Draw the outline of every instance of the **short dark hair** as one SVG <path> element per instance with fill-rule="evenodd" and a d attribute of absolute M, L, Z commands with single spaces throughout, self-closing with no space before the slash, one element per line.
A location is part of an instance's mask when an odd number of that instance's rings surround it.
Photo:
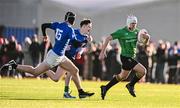
<path fill-rule="evenodd" d="M 77 16 L 72 12 L 67 12 L 65 16 L 65 21 L 67 21 L 71 24 L 73 24 L 75 20 L 75 16 Z"/>
<path fill-rule="evenodd" d="M 83 25 L 87 25 L 92 22 L 91 21 L 90 19 L 85 19 L 80 22 L 80 27 L 82 27 Z"/>

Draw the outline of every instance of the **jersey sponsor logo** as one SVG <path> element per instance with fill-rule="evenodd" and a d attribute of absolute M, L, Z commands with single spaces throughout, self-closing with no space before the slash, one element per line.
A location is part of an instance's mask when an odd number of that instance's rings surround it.
<path fill-rule="evenodd" d="M 135 32 L 136 36 L 138 33 L 139 32 Z"/>

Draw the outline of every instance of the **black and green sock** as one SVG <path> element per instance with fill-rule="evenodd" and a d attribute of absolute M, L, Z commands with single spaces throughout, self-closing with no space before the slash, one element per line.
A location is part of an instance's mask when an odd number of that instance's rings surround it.
<path fill-rule="evenodd" d="M 106 90 L 108 90 L 113 86 L 119 82 L 116 77 L 112 77 L 114 78 L 106 85 Z"/>
<path fill-rule="evenodd" d="M 65 86 L 64 88 L 64 92 L 68 93 L 69 91 L 69 86 Z"/>
<path fill-rule="evenodd" d="M 141 78 L 138 78 L 136 74 L 135 74 L 131 80 L 129 84 L 130 86 L 134 86 L 140 79 Z"/>

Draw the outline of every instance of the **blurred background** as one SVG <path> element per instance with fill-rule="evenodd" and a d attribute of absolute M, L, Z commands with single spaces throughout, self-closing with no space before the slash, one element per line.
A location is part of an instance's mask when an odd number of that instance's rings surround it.
<path fill-rule="evenodd" d="M 0 20 L 0 24 L 6 27 L 17 27 L 36 28 L 39 30 L 41 24 L 45 22 L 60 21 L 64 20 L 64 16 L 67 11 L 72 11 L 76 13 L 77 17 L 76 25 L 78 28 L 80 20 L 87 17 L 92 19 L 93 23 L 93 27 L 92 34 L 97 40 L 101 40 L 102 36 L 107 35 L 112 32 L 116 29 L 126 24 L 126 19 L 127 15 L 132 14 L 136 15 L 138 18 L 138 24 L 140 28 L 147 28 L 151 35 L 154 41 L 161 39 L 168 40 L 172 42 L 179 39 L 180 30 L 179 32 L 180 24 L 180 0 L 127 0 L 129 1 L 123 0 L 66 0 L 0 0 L 0 13 L 1 17 Z M 34 31 L 41 35 L 41 31 Z"/>
<path fill-rule="evenodd" d="M 42 33 L 40 27 L 42 23 L 58 21 L 62 22 L 64 20 L 64 16 L 67 11 L 72 11 L 76 13 L 77 17 L 74 28 L 78 28 L 80 21 L 84 18 L 90 18 L 93 23 L 93 28 L 91 34 L 94 39 L 94 43 L 90 44 L 81 60 L 76 61 L 81 68 L 81 75 L 82 79 L 95 80 L 99 81 L 104 80 L 110 80 L 114 74 L 120 72 L 121 66 L 119 59 L 120 47 L 117 42 L 112 42 L 109 47 L 107 60 L 102 62 L 97 60 L 98 55 L 101 49 L 102 42 L 105 37 L 119 28 L 126 25 L 126 18 L 130 13 L 138 17 L 138 27 L 147 29 L 151 35 L 151 41 L 149 45 L 144 47 L 138 46 L 139 50 L 137 54 L 137 58 L 147 68 L 148 72 L 147 76 L 141 81 L 144 82 L 169 83 L 179 83 L 180 77 L 179 67 L 180 43 L 179 44 L 180 38 L 180 0 L 0 0 L 0 57 L 1 61 L 0 66 L 7 62 L 11 59 L 15 59 L 18 63 L 25 64 L 30 64 L 35 66 L 44 59 L 45 54 L 52 46 L 54 42 L 54 33 L 50 30 L 48 32 L 51 42 L 48 40 L 43 40 L 41 37 Z M 15 72 L 1 72 L 1 76 L 19 77 L 32 76 L 28 74 L 19 75 Z M 41 78 L 46 78 L 46 75 L 42 75 Z M 101 68 L 94 68 L 96 66 Z"/>

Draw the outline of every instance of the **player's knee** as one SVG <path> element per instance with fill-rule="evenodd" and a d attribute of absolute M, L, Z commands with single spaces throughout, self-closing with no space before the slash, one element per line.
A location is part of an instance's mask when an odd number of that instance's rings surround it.
<path fill-rule="evenodd" d="M 116 76 L 117 80 L 120 81 L 127 79 L 128 76 L 124 74 L 119 74 L 117 75 Z"/>
<path fill-rule="evenodd" d="M 126 80 L 128 77 L 128 75 L 124 75 L 123 77 L 122 75 L 122 80 Z"/>
<path fill-rule="evenodd" d="M 33 68 L 33 74 L 36 78 L 37 77 L 41 74 L 39 74 L 37 69 Z"/>
<path fill-rule="evenodd" d="M 142 78 L 145 74 L 146 76 L 147 71 L 146 68 L 143 68 L 141 72 L 140 71 L 140 75 Z"/>
<path fill-rule="evenodd" d="M 115 76 L 118 81 L 121 81 L 122 79 L 122 78 L 119 74 Z"/>
<path fill-rule="evenodd" d="M 143 76 L 147 74 L 147 70 L 148 69 L 144 68 Z"/>
<path fill-rule="evenodd" d="M 33 72 L 35 77 L 39 76 L 42 72 L 37 68 L 33 68 Z"/>
<path fill-rule="evenodd" d="M 70 70 L 72 76 L 76 76 L 79 75 L 79 69 L 77 68 L 73 68 L 71 72 Z"/>
<path fill-rule="evenodd" d="M 79 74 L 79 70 L 77 67 L 75 68 L 74 69 L 75 74 Z"/>
<path fill-rule="evenodd" d="M 72 77 L 71 73 L 68 72 L 66 76 L 67 79 L 70 79 Z"/>
<path fill-rule="evenodd" d="M 60 79 L 56 77 L 53 79 L 54 82 L 58 82 L 59 80 Z"/>

